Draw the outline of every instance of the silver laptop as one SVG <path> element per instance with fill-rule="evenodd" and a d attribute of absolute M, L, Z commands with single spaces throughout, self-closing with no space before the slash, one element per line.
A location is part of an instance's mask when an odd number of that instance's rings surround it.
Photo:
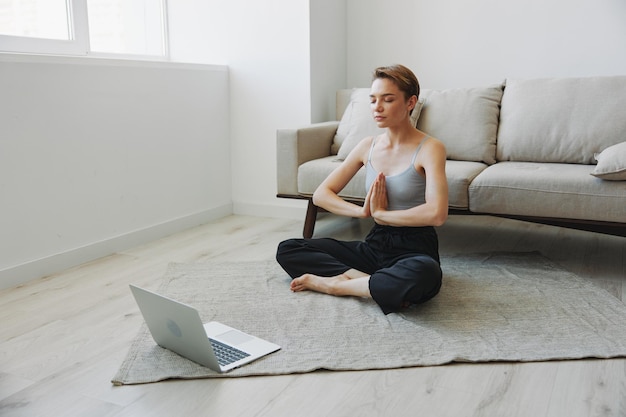
<path fill-rule="evenodd" d="M 203 324 L 197 310 L 190 306 L 130 284 L 131 290 L 154 340 L 157 344 L 193 361 L 218 372 L 225 372 L 248 363 L 280 349 L 278 345 L 250 335 L 218 322 L 211 322 Z"/>

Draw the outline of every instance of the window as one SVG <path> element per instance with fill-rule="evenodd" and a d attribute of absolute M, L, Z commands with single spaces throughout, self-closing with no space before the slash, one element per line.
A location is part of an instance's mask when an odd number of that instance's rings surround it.
<path fill-rule="evenodd" d="M 111 54 L 165 59 L 168 55 L 166 13 L 166 0 L 0 0 L 0 51 L 81 55 L 106 55 Z"/>
<path fill-rule="evenodd" d="M 68 31 L 69 25 L 66 9 L 66 0 L 32 0 L 28 1 L 6 0 L 0 0 L 0 33 L 7 35 L 48 39 L 69 40 L 71 35 Z"/>

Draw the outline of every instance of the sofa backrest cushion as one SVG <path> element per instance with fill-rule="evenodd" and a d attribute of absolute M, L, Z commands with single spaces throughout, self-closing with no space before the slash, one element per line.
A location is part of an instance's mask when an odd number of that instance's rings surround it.
<path fill-rule="evenodd" d="M 502 84 L 488 87 L 454 89 L 442 90 L 422 90 L 420 96 L 424 101 L 421 114 L 417 124 L 417 128 L 440 140 L 445 144 L 447 152 L 447 158 L 453 160 L 482 162 L 490 164 L 496 163 L 496 142 L 500 105 L 503 89 Z"/>
<path fill-rule="evenodd" d="M 378 127 L 372 116 L 370 104 L 370 88 L 354 88 L 350 95 L 350 100 L 345 110 L 341 119 L 331 147 L 331 154 L 337 154 L 338 158 L 343 160 L 356 145 L 360 141 L 366 137 L 378 135 L 386 131 Z M 415 124 L 420 114 L 421 108 L 421 101 L 419 101 L 411 114 L 411 120 Z"/>
<path fill-rule="evenodd" d="M 626 76 L 613 76 L 611 77 L 559 78 L 527 80 L 507 80 L 502 102 L 496 159 L 504 161 L 548 162 L 595 164 L 594 154 L 625 140 L 626 136 Z"/>
<path fill-rule="evenodd" d="M 353 88 L 349 89 L 340 89 L 336 91 L 336 107 L 335 105 L 336 119 L 337 121 L 341 120 L 351 100 L 351 96 L 355 89 Z"/>

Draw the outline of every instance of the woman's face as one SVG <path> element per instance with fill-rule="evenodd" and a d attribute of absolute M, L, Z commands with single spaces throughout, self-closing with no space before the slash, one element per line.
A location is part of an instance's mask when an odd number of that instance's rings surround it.
<path fill-rule="evenodd" d="M 373 81 L 370 93 L 371 108 L 373 117 L 379 128 L 386 128 L 394 126 L 404 122 L 409 116 L 413 105 L 411 101 L 406 99 L 404 94 L 392 80 L 385 78 L 378 78 Z"/>

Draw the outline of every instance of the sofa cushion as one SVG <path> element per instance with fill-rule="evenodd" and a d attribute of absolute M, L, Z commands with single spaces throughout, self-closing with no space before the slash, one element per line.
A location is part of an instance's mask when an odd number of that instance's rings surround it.
<path fill-rule="evenodd" d="M 498 140 L 497 159 L 503 161 L 517 161 L 595 164 L 594 155 L 606 148 L 625 140 L 626 130 L 626 76 L 570 78 L 523 80 L 507 80 L 502 102 Z"/>
<path fill-rule="evenodd" d="M 442 141 L 446 145 L 448 159 L 467 161 L 481 161 L 488 164 L 496 163 L 496 142 L 500 102 L 503 90 L 502 85 L 488 87 L 439 90 L 422 90 L 421 96 L 424 102 L 421 114 L 417 124 L 417 128 L 427 133 Z"/>
<path fill-rule="evenodd" d="M 478 162 L 460 161 L 446 161 L 446 175 L 448 179 L 449 191 L 449 206 L 453 208 L 462 209 L 468 209 L 468 187 L 470 183 L 487 165 Z M 312 196 L 315 190 L 319 185 L 341 162 L 335 155 L 303 163 L 298 169 L 298 194 L 308 197 Z M 365 170 L 363 167 L 357 174 L 339 194 L 344 198 L 355 200 L 361 200 L 365 198 Z"/>
<path fill-rule="evenodd" d="M 370 100 L 370 88 L 356 88 L 352 90 L 350 101 L 344 112 L 338 127 L 331 149 L 331 153 L 337 155 L 342 161 L 346 157 L 359 141 L 367 137 L 378 135 L 385 132 L 385 129 L 379 128 L 374 120 L 372 116 Z M 420 99 L 411 114 L 411 119 L 414 126 L 419 117 L 422 103 Z"/>
<path fill-rule="evenodd" d="M 599 162 L 591 174 L 599 178 L 607 180 L 626 180 L 626 141 L 607 148 L 595 156 L 595 159 Z"/>
<path fill-rule="evenodd" d="M 520 162 L 500 162 L 487 168 L 476 177 L 469 187 L 470 211 L 485 213 L 569 219 L 578 219 L 626 223 L 626 182 L 618 181 L 604 181 L 589 175 L 593 169 L 592 165 Z"/>

